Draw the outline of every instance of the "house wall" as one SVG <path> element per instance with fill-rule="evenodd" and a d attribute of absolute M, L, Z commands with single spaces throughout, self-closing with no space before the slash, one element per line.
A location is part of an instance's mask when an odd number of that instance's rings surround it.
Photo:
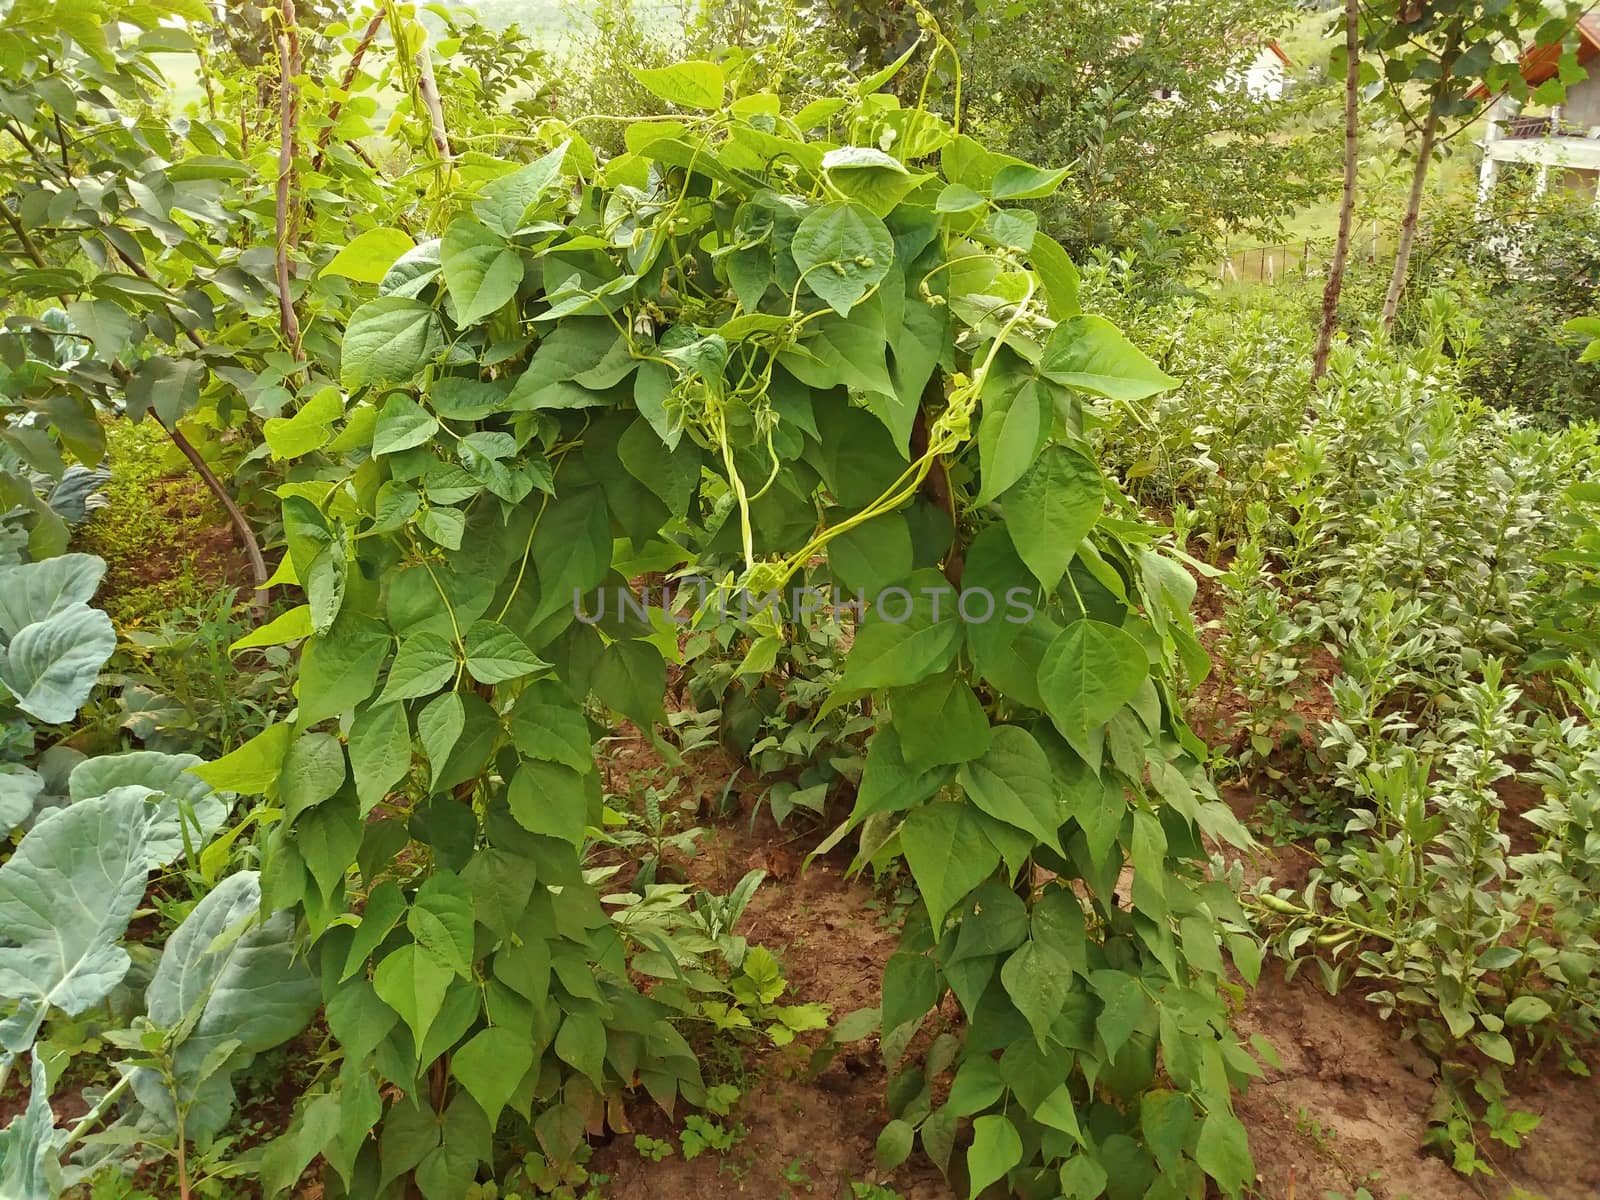
<path fill-rule="evenodd" d="M 1600 126 L 1600 70 L 1592 70 L 1588 78 L 1569 87 L 1561 107 L 1561 116 L 1564 123 L 1584 127 Z"/>
<path fill-rule="evenodd" d="M 1263 48 L 1255 59 L 1246 70 L 1243 83 L 1246 93 L 1259 100 L 1276 100 L 1281 98 L 1284 91 L 1285 73 L 1282 61 L 1268 49 Z"/>
<path fill-rule="evenodd" d="M 1562 173 L 1554 185 L 1575 196 L 1588 199 L 1595 199 L 1597 189 L 1597 174 L 1594 170 L 1568 169 Z"/>

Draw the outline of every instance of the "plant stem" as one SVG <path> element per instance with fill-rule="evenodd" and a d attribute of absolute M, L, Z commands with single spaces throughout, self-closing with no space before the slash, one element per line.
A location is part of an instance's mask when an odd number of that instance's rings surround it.
<path fill-rule="evenodd" d="M 113 1102 L 129 1084 L 132 1078 L 131 1074 L 124 1074 L 106 1093 L 70 1130 L 60 1148 L 62 1154 L 85 1135 L 101 1118 Z"/>
<path fill-rule="evenodd" d="M 964 550 L 961 540 L 960 527 L 947 465 L 941 461 L 936 464 L 923 481 L 922 489 L 930 501 L 946 515 L 951 523 L 951 541 L 943 559 L 943 572 L 948 581 L 960 591 L 964 567 Z M 936 372 L 924 389 L 911 432 L 911 448 L 913 455 L 919 457 L 927 453 L 929 437 L 929 407 L 943 398 L 941 382 Z"/>
<path fill-rule="evenodd" d="M 183 454 L 208 488 L 222 505 L 243 542 L 255 582 L 253 606 L 259 616 L 264 616 L 270 599 L 270 591 L 265 584 L 270 576 L 258 542 L 246 516 L 198 451 L 175 426 L 169 426 L 157 419 L 177 449 Z"/>
<path fill-rule="evenodd" d="M 176 1087 L 169 1071 L 167 1072 L 167 1083 L 173 1097 L 176 1119 L 176 1133 L 175 1150 L 180 1200 L 190 1200 L 190 1184 L 188 1176 L 186 1154 L 186 1106 L 179 1100 Z"/>

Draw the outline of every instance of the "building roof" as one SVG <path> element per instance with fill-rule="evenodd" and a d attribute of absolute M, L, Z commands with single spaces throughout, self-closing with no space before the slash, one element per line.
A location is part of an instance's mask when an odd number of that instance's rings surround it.
<path fill-rule="evenodd" d="M 1560 42 L 1545 46 L 1530 45 L 1523 52 L 1520 60 L 1522 76 L 1530 86 L 1538 86 L 1557 74 L 1564 47 Z M 1578 59 L 1580 64 L 1585 64 L 1600 51 L 1600 14 L 1585 13 L 1576 24 L 1579 38 Z M 1487 86 L 1480 82 L 1468 94 L 1471 99 L 1486 100 L 1491 94 Z"/>

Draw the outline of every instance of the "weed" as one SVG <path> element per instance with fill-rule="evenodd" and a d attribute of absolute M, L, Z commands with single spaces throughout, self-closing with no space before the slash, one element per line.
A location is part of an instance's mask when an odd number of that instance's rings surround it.
<path fill-rule="evenodd" d="M 641 1157 L 651 1162 L 658 1163 L 676 1153 L 671 1141 L 656 1138 L 643 1134 L 636 1134 L 634 1140 L 634 1149 Z"/>
<path fill-rule="evenodd" d="M 754 632 L 733 621 L 726 625 L 685 665 L 690 693 L 702 713 L 718 713 L 718 737 L 727 748 L 748 760 L 758 777 L 769 781 L 758 803 L 768 805 L 776 823 L 781 826 L 799 809 L 820 817 L 836 784 L 858 777 L 863 764 L 859 742 L 874 726 L 858 700 L 831 706 L 849 642 L 842 613 L 828 611 L 809 614 L 792 626 L 792 636 L 769 655 L 752 663 Z"/>
<path fill-rule="evenodd" d="M 646 889 L 656 884 L 664 872 L 676 874 L 678 869 L 667 862 L 665 856 L 669 851 L 684 859 L 692 859 L 706 829 L 689 824 L 698 806 L 692 796 L 670 803 L 682 790 L 682 780 L 675 775 L 659 786 L 648 785 L 636 790 L 629 804 L 619 806 L 607 805 L 604 820 L 614 828 L 604 838 L 605 842 L 636 854 L 639 864 L 634 886 Z"/>
<path fill-rule="evenodd" d="M 102 490 L 106 502 L 77 533 L 77 547 L 107 559 L 107 575 L 98 600 L 121 630 L 157 625 L 171 611 L 202 606 L 228 579 L 232 549 L 227 518 L 164 436 L 149 422 L 137 425 L 121 421 L 109 427 L 107 441 L 111 477 Z"/>
<path fill-rule="evenodd" d="M 736 1124 L 731 1129 L 697 1114 L 686 1116 L 680 1139 L 685 1160 L 693 1160 L 708 1151 L 724 1154 L 745 1138 L 749 1131 L 741 1124 Z"/>
<path fill-rule="evenodd" d="M 120 728 L 134 737 L 146 748 L 174 752 L 199 750 L 216 756 L 231 751 L 263 730 L 296 703 L 290 692 L 294 676 L 293 655 L 282 645 L 233 653 L 230 647 L 252 629 L 255 622 L 243 614 L 235 590 L 225 588 L 160 619 L 153 628 L 132 630 L 109 681 L 119 686 Z"/>
<path fill-rule="evenodd" d="M 753 947 L 745 956 L 739 972 L 730 982 L 731 1002 L 705 1001 L 700 1009 L 716 1029 L 723 1031 L 760 1027 L 773 1044 L 782 1047 L 791 1044 L 798 1033 L 826 1029 L 830 1009 L 825 1005 L 813 1003 L 794 1005 L 777 1003 L 788 986 L 776 958 L 763 947 Z"/>
<path fill-rule="evenodd" d="M 603 1189 L 610 1180 L 608 1175 L 590 1172 L 587 1165 L 592 1155 L 592 1147 L 581 1141 L 572 1156 L 564 1161 L 555 1161 L 538 1152 L 531 1152 L 526 1155 L 517 1169 L 504 1179 L 506 1200 L 521 1196 L 525 1188 L 537 1197 L 547 1197 L 551 1200 L 603 1200 Z"/>
<path fill-rule="evenodd" d="M 103 1172 L 95 1176 L 89 1188 L 89 1200 L 157 1200 L 152 1194 L 138 1187 L 125 1175 L 119 1172 Z"/>
<path fill-rule="evenodd" d="M 1294 1128 L 1297 1134 L 1308 1139 L 1323 1153 L 1331 1153 L 1331 1143 L 1338 1138 L 1337 1130 L 1332 1127 L 1321 1124 L 1310 1110 L 1302 1106 L 1298 1110 L 1294 1120 Z"/>
<path fill-rule="evenodd" d="M 810 1194 L 815 1191 L 815 1183 L 807 1168 L 811 1160 L 808 1155 L 791 1159 L 781 1173 L 782 1177 L 791 1187 Z"/>

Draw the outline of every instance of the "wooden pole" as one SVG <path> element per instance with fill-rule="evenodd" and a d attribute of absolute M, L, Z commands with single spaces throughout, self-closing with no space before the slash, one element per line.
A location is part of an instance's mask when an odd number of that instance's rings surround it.
<path fill-rule="evenodd" d="M 280 139 L 275 198 L 276 251 L 275 270 L 282 333 L 296 362 L 305 362 L 301 331 L 292 296 L 289 257 L 291 237 L 291 212 L 299 105 L 298 76 L 301 70 L 301 55 L 293 0 L 283 0 L 280 11 L 282 27 L 278 36 L 280 71 Z"/>

